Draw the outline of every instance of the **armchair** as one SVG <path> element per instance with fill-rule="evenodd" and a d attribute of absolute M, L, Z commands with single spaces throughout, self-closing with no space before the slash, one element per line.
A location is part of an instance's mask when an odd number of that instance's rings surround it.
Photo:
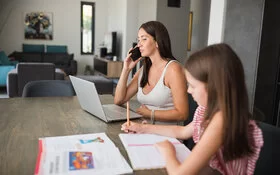
<path fill-rule="evenodd" d="M 40 80 L 53 80 L 57 79 L 60 80 L 64 80 L 64 73 L 61 69 L 56 69 L 54 64 L 52 63 L 18 63 L 16 69 L 11 70 L 8 74 L 7 87 L 7 92 L 9 97 L 15 97 L 22 96 L 23 89 L 26 84 L 31 81 Z"/>

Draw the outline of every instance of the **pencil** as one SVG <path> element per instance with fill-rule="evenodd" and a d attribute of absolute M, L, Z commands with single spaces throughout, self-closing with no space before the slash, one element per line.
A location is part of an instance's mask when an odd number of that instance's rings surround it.
<path fill-rule="evenodd" d="M 130 123 L 130 113 L 129 108 L 130 108 L 129 104 L 129 100 L 127 103 L 127 124 L 129 127 Z"/>

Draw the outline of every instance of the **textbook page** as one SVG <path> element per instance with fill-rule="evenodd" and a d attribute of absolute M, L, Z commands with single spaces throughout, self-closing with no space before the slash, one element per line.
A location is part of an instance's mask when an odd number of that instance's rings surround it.
<path fill-rule="evenodd" d="M 176 156 L 179 161 L 182 162 L 185 160 L 190 153 L 190 150 L 183 144 L 178 140 L 173 138 L 162 136 L 155 135 L 151 134 L 119 134 L 119 136 L 127 152 L 133 168 L 135 170 L 149 169 L 164 168 L 166 163 L 160 153 L 156 148 L 154 144 L 161 141 L 168 140 L 172 143 L 174 144 L 176 151 Z"/>
<path fill-rule="evenodd" d="M 53 175 L 67 175 L 78 174 L 85 175 L 96 174 L 100 175 L 107 174 L 121 174 L 132 173 L 133 171 L 121 154 L 118 148 L 114 144 L 107 136 L 105 133 L 99 133 L 95 134 L 75 135 L 70 136 L 52 137 L 41 138 L 39 141 L 39 152 L 37 160 L 37 164 L 35 170 L 35 174 L 46 175 L 50 174 Z"/>
<path fill-rule="evenodd" d="M 55 151 L 74 150 L 80 150 L 91 149 L 92 145 L 103 145 L 115 147 L 114 143 L 113 143 L 105 133 L 95 133 L 93 134 L 73 135 L 66 136 L 50 137 L 45 137 L 43 143 L 44 151 Z"/>

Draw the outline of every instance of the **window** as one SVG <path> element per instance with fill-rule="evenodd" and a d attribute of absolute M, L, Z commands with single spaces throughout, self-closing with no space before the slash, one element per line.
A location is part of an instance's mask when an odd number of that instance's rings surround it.
<path fill-rule="evenodd" d="M 95 3 L 89 2 L 81 2 L 81 54 L 93 54 L 94 48 L 94 24 L 95 18 L 94 20 L 95 7 Z"/>

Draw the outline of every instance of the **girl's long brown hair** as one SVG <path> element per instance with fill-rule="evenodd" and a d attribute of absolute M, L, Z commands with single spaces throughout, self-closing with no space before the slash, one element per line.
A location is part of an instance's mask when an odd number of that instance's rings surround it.
<path fill-rule="evenodd" d="M 210 121 L 216 112 L 221 111 L 223 116 L 224 125 L 223 132 L 223 150 L 224 160 L 228 161 L 248 155 L 253 152 L 249 144 L 248 135 L 248 123 L 251 116 L 249 109 L 249 102 L 245 82 L 244 70 L 241 62 L 236 53 L 226 44 L 216 44 L 207 47 L 191 55 L 184 66 L 193 77 L 202 82 L 206 83 L 208 93 L 207 108 L 204 121 Z"/>
<path fill-rule="evenodd" d="M 176 60 L 174 56 L 172 54 L 171 48 L 171 44 L 169 34 L 165 26 L 161 23 L 157 21 L 151 21 L 144 23 L 139 27 L 145 30 L 148 34 L 152 36 L 157 43 L 158 45 L 159 53 L 162 58 L 166 60 Z M 152 64 L 152 63 L 149 57 L 145 57 L 143 61 L 143 74 L 142 78 L 140 82 L 140 86 L 143 88 L 148 82 L 148 77 L 150 68 Z"/>

